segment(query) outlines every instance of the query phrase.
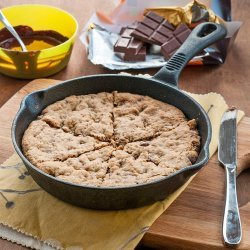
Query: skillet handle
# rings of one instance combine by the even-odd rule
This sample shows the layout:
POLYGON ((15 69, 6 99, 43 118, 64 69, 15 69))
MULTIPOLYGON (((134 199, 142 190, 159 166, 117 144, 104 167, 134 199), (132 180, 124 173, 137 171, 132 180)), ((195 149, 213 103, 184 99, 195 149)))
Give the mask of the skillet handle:
POLYGON ((227 32, 226 28, 222 25, 215 23, 209 22, 205 22, 207 23, 202 23, 197 26, 191 33, 186 40, 182 45, 169 60, 153 77, 153 78, 169 85, 173 85, 174 87, 178 88, 178 80, 181 72, 186 65, 191 59, 205 48, 226 36, 227 32))

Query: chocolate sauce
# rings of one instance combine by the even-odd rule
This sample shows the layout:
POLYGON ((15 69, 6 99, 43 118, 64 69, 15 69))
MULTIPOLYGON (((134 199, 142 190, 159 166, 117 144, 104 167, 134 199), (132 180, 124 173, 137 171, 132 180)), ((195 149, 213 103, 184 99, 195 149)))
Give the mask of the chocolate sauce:
MULTIPOLYGON (((54 46, 56 46, 68 40, 68 38, 53 30, 42 30, 34 31, 31 27, 27 26, 19 25, 20 26, 15 26, 14 28, 21 38, 29 51, 38 51, 44 49, 50 48, 54 46)), ((0 30, 0 47, 6 49, 12 50, 21 51, 21 48, 18 42, 6 28, 4 28, 0 30)))

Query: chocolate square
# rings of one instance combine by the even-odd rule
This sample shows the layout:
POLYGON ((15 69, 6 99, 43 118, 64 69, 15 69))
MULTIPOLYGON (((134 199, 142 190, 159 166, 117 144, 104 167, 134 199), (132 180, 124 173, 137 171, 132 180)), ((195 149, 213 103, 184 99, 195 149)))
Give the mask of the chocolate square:
POLYGON ((164 57, 169 58, 170 58, 173 53, 181 46, 181 42, 180 44, 179 41, 174 37, 173 37, 170 39, 165 43, 161 46, 161 53, 162 53, 164 57))
POLYGON ((180 24, 172 34, 173 36, 168 40, 161 46, 161 52, 164 56, 166 58, 170 58, 177 49, 182 45, 189 35, 190 35, 191 31, 187 25, 185 24, 180 24))
POLYGON ((129 53, 127 52, 121 55, 122 59, 125 61, 129 61, 133 62, 140 61, 145 61, 146 57, 146 46, 143 46, 138 53, 134 54, 129 53))

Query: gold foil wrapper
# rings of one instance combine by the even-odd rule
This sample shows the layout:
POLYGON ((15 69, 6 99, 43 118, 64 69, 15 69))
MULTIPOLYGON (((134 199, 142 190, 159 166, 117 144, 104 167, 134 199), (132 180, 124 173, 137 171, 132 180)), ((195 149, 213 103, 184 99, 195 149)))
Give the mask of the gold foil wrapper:
POLYGON ((223 24, 224 22, 223 20, 214 14, 214 12, 205 5, 195 0, 194 1, 190 3, 183 7, 165 7, 149 8, 145 9, 144 14, 145 14, 150 11, 154 11, 155 12, 166 19, 172 24, 177 27, 180 23, 185 23, 189 26, 192 26, 192 20, 195 9, 200 9, 203 11, 207 11, 208 13, 208 21, 223 24))

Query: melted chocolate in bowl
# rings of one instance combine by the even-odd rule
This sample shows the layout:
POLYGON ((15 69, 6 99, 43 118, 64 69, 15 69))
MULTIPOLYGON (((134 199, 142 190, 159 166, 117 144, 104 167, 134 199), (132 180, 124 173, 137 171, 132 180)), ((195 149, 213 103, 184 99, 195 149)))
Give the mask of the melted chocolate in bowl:
MULTIPOLYGON (((20 26, 15 26, 14 28, 21 38, 29 51, 37 51, 50 48, 58 45, 68 40, 68 38, 53 30, 42 30, 34 31, 31 27, 27 26, 19 25, 20 26)), ((22 51, 21 47, 17 41, 6 28, 4 28, 0 30, 0 46, 1 48, 13 50, 18 51, 22 51)))
POLYGON ((73 40, 64 36, 58 32, 53 30, 38 30, 34 31, 30 26, 19 25, 14 27, 17 32, 25 44, 29 52, 23 52, 17 41, 6 28, 0 29, 0 72, 6 75, 24 79, 35 79, 49 76, 58 72, 67 66, 73 46, 73 40), (62 45, 60 48, 53 50, 56 45, 62 45), (51 48, 51 51, 47 51, 48 48, 51 48))

